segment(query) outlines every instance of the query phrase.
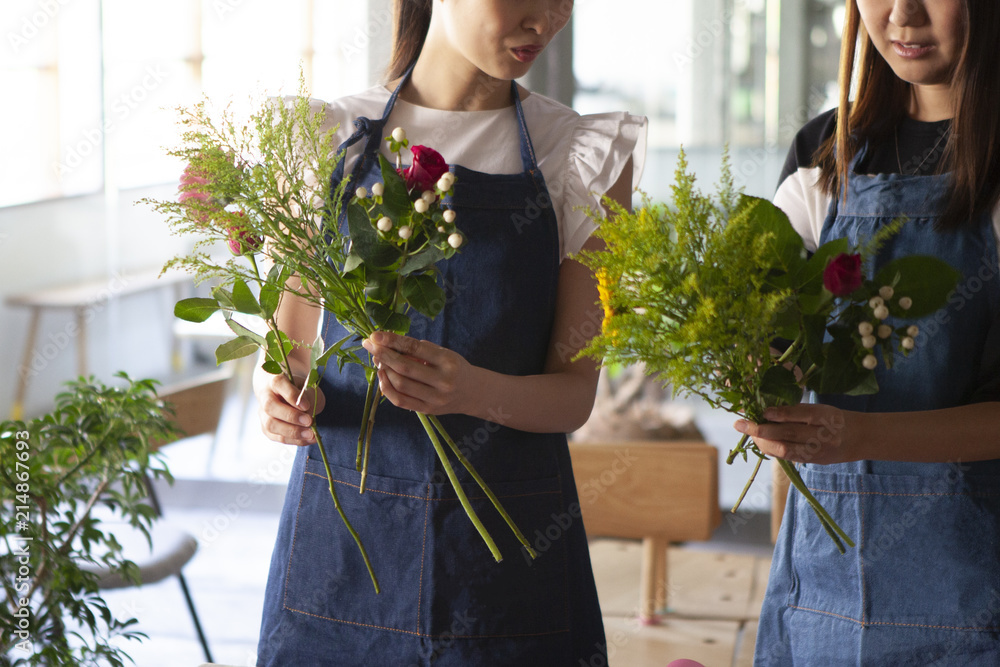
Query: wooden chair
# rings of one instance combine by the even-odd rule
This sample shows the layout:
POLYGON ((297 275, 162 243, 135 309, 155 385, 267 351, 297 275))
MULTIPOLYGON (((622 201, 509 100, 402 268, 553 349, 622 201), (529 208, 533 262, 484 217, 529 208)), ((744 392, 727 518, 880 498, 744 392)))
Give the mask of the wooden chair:
POLYGON ((643 547, 639 608, 640 618, 647 623, 655 623, 658 614, 667 605, 667 546, 672 542, 709 539, 721 520, 718 493, 718 454, 716 448, 702 442, 680 441, 645 442, 641 441, 624 441, 619 443, 570 442, 570 449, 584 523, 588 536, 633 539, 642 539, 643 547))
MULTIPOLYGON (((188 586, 182 571, 197 551, 197 539, 185 530, 174 525, 165 517, 151 481, 147 476, 146 483, 150 503, 159 518, 150 529, 151 545, 142 533, 125 523, 104 522, 104 528, 111 531, 122 545, 125 557, 137 564, 143 584, 155 583, 174 575, 178 579, 206 660, 212 662, 212 656, 188 586)), ((216 432, 232 374, 230 368, 223 368, 160 387, 159 396, 172 405, 175 411, 175 422, 187 437, 216 432)), ((95 564, 89 564, 85 568, 100 575, 99 588, 114 589, 134 586, 128 580, 95 564)), ((161 448, 171 443, 160 443, 161 448)))

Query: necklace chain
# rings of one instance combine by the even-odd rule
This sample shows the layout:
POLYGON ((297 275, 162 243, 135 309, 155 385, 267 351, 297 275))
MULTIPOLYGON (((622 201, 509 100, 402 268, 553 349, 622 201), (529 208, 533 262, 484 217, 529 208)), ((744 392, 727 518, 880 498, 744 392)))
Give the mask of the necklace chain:
POLYGON ((898 133, 898 125, 894 130, 895 148, 897 163, 899 169, 899 173, 905 175, 917 175, 930 157, 935 154, 943 139, 948 135, 947 131, 942 132, 932 148, 924 157, 911 174, 906 174, 904 170, 900 159, 898 133))

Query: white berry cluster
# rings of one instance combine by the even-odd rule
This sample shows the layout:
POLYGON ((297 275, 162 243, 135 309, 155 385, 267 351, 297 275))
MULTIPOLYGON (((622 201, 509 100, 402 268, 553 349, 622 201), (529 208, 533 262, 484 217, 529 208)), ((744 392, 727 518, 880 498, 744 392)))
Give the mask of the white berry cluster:
POLYGON ((867 352, 861 361, 864 369, 873 370, 878 366, 878 360, 873 352, 877 345, 881 347, 884 354, 891 353, 893 337, 898 338, 898 348, 906 354, 915 348, 915 339, 919 334, 919 327, 912 325, 905 327, 895 328, 883 322, 890 317, 890 307, 896 306, 901 313, 912 308, 912 298, 904 296, 898 298, 892 286, 884 286, 879 289, 879 294, 869 300, 866 311, 871 314, 858 324, 857 330, 862 348, 867 352))

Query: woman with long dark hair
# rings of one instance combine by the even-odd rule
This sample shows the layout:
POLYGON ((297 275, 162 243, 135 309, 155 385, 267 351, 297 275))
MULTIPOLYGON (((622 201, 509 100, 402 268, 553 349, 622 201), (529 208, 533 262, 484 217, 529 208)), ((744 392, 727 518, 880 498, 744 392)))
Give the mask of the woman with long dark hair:
POLYGON ((757 640, 755 665, 936 665, 991 666, 1000 664, 1000 290, 1000 70, 994 45, 1000 30, 1000 4, 992 0, 848 0, 841 56, 839 108, 812 120, 796 136, 775 198, 810 248, 837 237, 859 242, 899 217, 909 220, 879 251, 867 276, 893 258, 913 254, 934 255, 963 273, 944 310, 916 322, 885 322, 886 327, 908 326, 917 351, 913 356, 896 355, 890 370, 878 353, 878 393, 863 397, 818 396, 817 404, 767 410, 763 426, 738 421, 737 430, 751 434, 764 452, 798 462, 805 483, 858 545, 843 555, 837 553, 799 493, 790 493, 777 543, 757 640), (849 103, 855 71, 857 94, 849 103))

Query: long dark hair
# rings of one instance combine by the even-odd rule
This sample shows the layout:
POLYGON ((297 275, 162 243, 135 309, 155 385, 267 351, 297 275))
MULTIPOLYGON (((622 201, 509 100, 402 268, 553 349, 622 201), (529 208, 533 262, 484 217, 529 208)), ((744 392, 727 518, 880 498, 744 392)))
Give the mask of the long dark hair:
POLYGON ((392 55, 386 71, 386 81, 391 81, 400 77, 419 55, 424 43, 430 25, 432 0, 394 0, 393 5, 394 30, 392 55))
MULTIPOLYGON (((952 85, 955 112, 951 133, 938 171, 951 173, 948 202, 938 224, 942 229, 954 229, 981 213, 991 211, 1000 201, 1000 71, 993 45, 1000 30, 1000 3, 996 0, 966 0, 964 21, 966 41, 953 74, 952 85)), ((898 77, 876 49, 862 22, 856 0, 846 0, 847 9, 842 41, 839 76, 840 94, 836 133, 817 150, 814 165, 821 168, 821 184, 830 195, 845 195, 850 162, 866 141, 876 142, 888 138, 905 115, 912 86, 898 77), (849 102, 857 50, 857 97, 853 104, 849 102)))

